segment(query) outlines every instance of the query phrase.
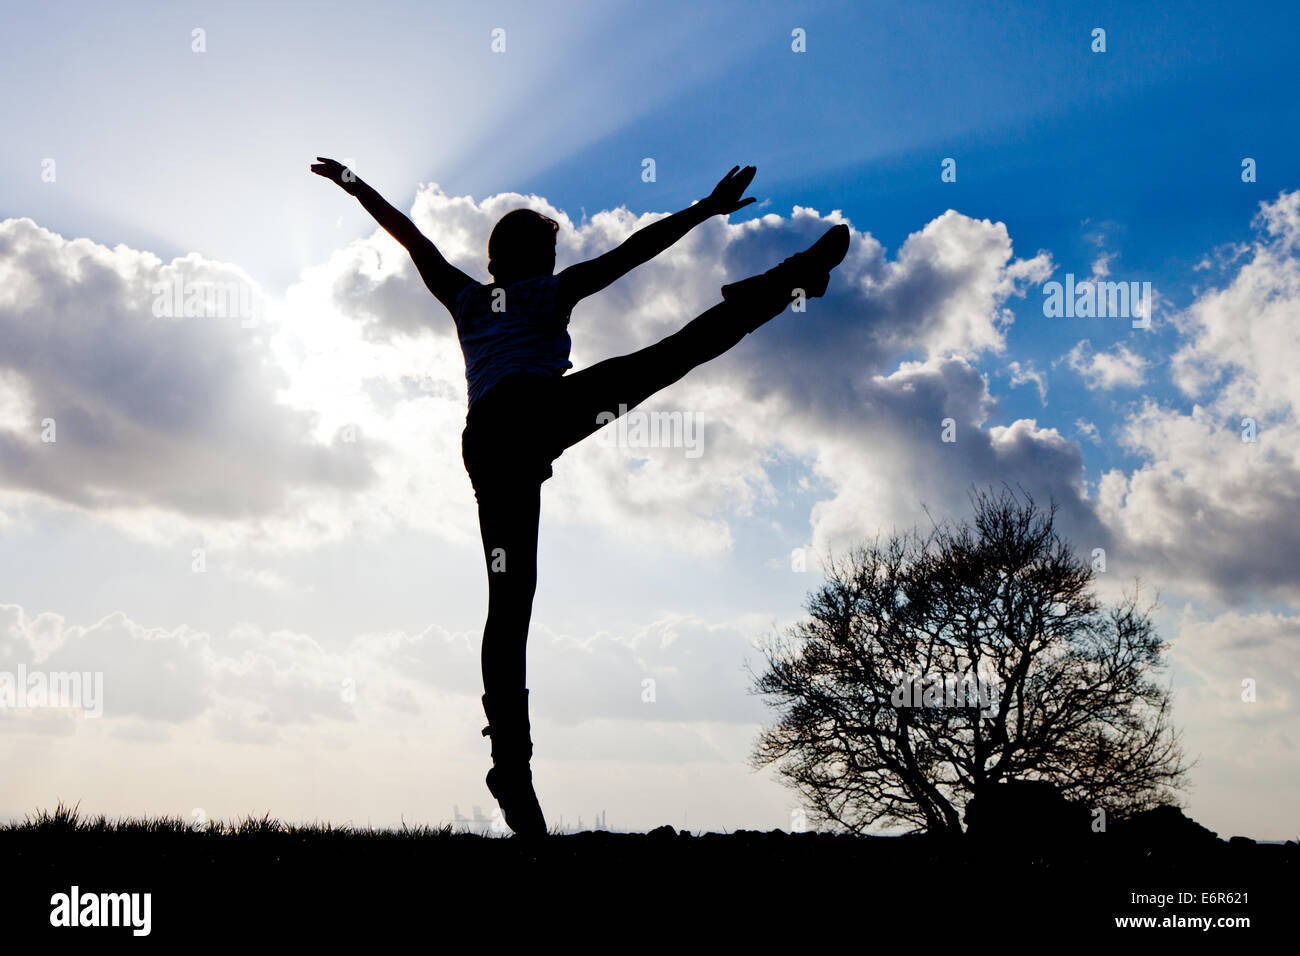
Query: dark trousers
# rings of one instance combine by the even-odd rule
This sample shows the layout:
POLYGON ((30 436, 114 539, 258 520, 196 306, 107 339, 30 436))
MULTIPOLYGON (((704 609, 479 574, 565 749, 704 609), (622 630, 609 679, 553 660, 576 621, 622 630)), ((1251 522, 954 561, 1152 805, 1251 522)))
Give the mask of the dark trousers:
POLYGON ((706 311, 677 332, 652 345, 568 375, 548 376, 520 372, 506 377, 481 396, 471 409, 462 438, 463 459, 475 491, 489 584, 489 608, 482 642, 481 661, 485 693, 508 693, 526 688, 526 643, 537 579, 537 552, 541 483, 552 475, 551 463, 566 449, 682 377, 693 368, 722 354, 740 341, 747 332, 785 309, 787 300, 764 310, 723 302, 706 311))

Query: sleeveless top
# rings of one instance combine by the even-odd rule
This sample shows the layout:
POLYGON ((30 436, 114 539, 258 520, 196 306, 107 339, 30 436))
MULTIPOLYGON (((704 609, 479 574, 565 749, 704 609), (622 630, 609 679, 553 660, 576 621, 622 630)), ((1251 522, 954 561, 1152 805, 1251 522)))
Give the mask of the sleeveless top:
POLYGON ((519 371, 558 377, 573 366, 570 360, 571 340, 567 328, 572 310, 559 300, 559 275, 548 275, 505 285, 470 283, 457 296, 453 314, 466 366, 469 407, 506 376, 519 371))

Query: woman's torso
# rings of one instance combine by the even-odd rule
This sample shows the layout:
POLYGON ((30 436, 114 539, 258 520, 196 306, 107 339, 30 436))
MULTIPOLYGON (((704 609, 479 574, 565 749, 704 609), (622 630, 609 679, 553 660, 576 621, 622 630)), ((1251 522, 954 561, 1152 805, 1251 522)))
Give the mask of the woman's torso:
POLYGON ((494 386, 510 375, 521 372, 547 376, 560 376, 573 365, 570 360, 571 340, 567 329, 571 308, 560 300, 558 275, 548 275, 505 285, 474 283, 466 286, 457 299, 454 314, 458 335, 465 361, 470 410, 494 386))

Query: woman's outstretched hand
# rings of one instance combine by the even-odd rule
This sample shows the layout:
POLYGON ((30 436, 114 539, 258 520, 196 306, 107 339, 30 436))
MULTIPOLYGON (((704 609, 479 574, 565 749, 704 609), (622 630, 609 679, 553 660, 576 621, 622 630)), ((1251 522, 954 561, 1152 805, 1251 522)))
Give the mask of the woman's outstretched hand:
POLYGON ((335 183, 349 193, 355 193, 360 181, 352 170, 335 160, 323 157, 317 157, 318 162, 310 167, 311 171, 335 183))
POLYGON ((726 215, 736 211, 756 201, 753 197, 742 199, 743 194, 752 181, 756 173, 756 167, 746 166, 743 170, 736 165, 717 185, 709 196, 704 200, 711 213, 726 215))

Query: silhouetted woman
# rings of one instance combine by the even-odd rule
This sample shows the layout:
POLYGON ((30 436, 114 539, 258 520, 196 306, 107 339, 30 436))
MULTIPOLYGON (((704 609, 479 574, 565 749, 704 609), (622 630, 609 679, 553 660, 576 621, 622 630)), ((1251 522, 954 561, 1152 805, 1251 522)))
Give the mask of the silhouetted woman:
POLYGON ((462 437, 463 460, 475 492, 489 585, 489 604, 482 645, 483 703, 491 739, 493 766, 485 779, 512 830, 521 835, 546 835, 546 824, 532 785, 530 762, 532 754, 526 681, 526 644, 537 575, 536 564, 541 484, 553 474, 551 464, 563 451, 703 363, 717 357, 785 308, 801 292, 806 298, 824 295, 831 271, 847 253, 850 235, 846 225, 834 226, 809 248, 762 274, 722 288, 722 301, 656 344, 570 374, 568 321, 574 305, 663 251, 712 215, 727 215, 755 201, 741 198, 756 169, 733 167, 706 199, 637 231, 615 249, 555 274, 557 222, 528 209, 513 209, 495 225, 487 245, 492 284, 480 284, 450 264, 412 222, 338 162, 320 157, 310 169, 350 192, 410 254, 423 281, 454 318, 466 365, 469 409, 462 437))

